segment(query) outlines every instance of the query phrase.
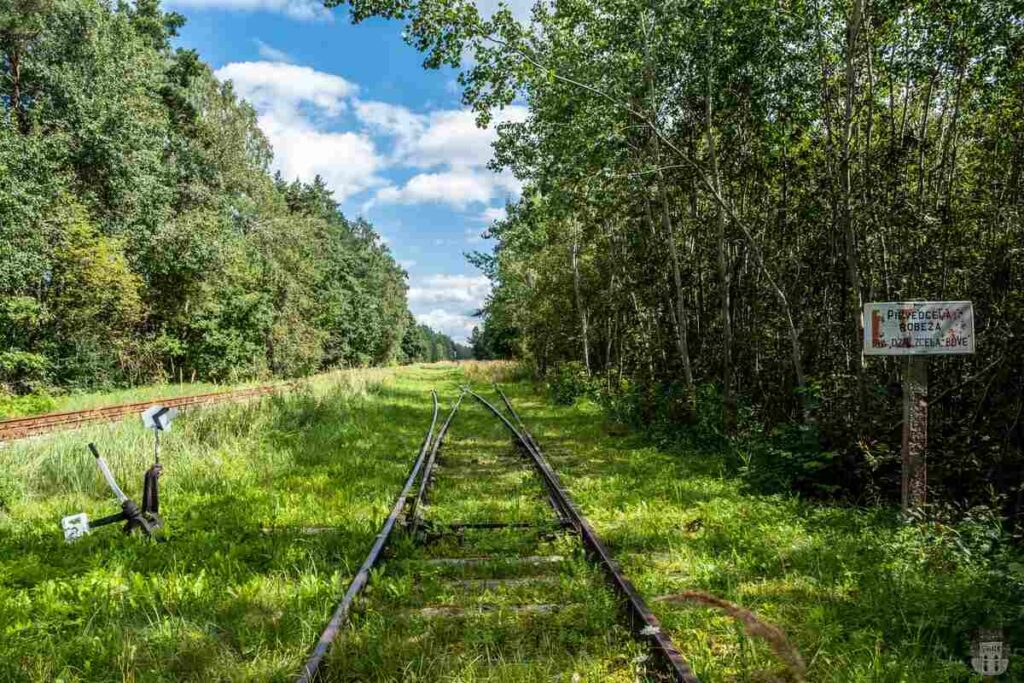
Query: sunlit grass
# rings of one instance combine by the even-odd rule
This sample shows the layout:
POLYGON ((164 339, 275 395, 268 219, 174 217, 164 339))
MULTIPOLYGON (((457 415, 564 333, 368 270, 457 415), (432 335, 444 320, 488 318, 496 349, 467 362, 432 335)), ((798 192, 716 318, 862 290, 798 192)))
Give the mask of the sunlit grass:
POLYGON ((372 371, 320 379, 307 388, 243 404, 192 410, 180 416, 164 443, 161 502, 170 541, 161 545, 122 536, 117 527, 106 527, 74 545, 65 545, 57 521, 64 515, 84 510, 93 518, 118 511, 84 445, 95 440, 129 495, 138 498, 142 474, 151 459, 152 438, 136 420, 102 425, 0 448, 0 469, 6 481, 0 515, 0 654, 0 681, 114 681, 127 672, 136 680, 287 680, 298 669, 348 578, 361 561, 409 467, 430 416, 429 387, 453 385, 458 375, 450 369, 415 369, 372 371), (329 533, 308 534, 312 527, 334 527, 329 533))
MULTIPOLYGON (((513 448, 504 426, 474 401, 467 399, 453 422, 441 454, 434 487, 423 513, 428 531, 425 540, 401 539, 375 576, 358 610, 330 657, 327 678, 332 681, 468 681, 513 682, 554 681, 647 681, 646 655, 621 622, 617 600, 598 569, 585 559, 579 539, 556 528, 539 478, 525 458, 513 448), (534 523, 537 528, 447 530, 449 523, 534 523)), ((496 375, 479 376, 486 368, 476 369, 481 383, 496 375)), ((497 377, 508 371, 499 366, 497 377)))
MULTIPOLYGON (((49 412, 62 412, 92 409, 127 403, 132 403, 218 392, 223 392, 265 385, 279 385, 285 389, 291 382, 264 380, 253 380, 227 383, 199 382, 167 382, 109 390, 57 392, 21 398, 9 397, 0 401, 0 419, 29 416, 49 412)), ((338 370, 294 381, 300 384, 347 383, 359 384, 392 373, 395 368, 371 368, 338 370)))
MULTIPOLYGON (((792 496, 759 496, 744 491, 740 481, 728 478, 714 454, 660 449, 606 421, 597 406, 585 401, 574 407, 556 407, 523 384, 509 386, 515 403, 572 494, 641 592, 649 599, 695 589, 738 603, 781 627, 806 660, 810 681, 955 681, 982 680, 970 667, 970 644, 975 628, 1002 625, 1012 638, 1014 619, 1024 618, 1024 573, 1008 573, 980 550, 953 553, 927 529, 901 524, 895 510, 846 508, 802 501, 792 496)), ((732 618, 702 606, 651 602, 652 607, 704 682, 762 680, 768 675, 785 676, 785 670, 766 643, 749 638, 732 618)), ((1016 661, 1006 680, 1018 680, 1023 662, 1016 661)))
MULTIPOLYGON (((136 419, 0 447, 0 681, 285 681, 295 674, 371 544, 407 473, 430 417, 430 387, 449 405, 467 380, 486 392, 492 380, 514 381, 521 371, 509 364, 459 364, 337 373, 263 400, 184 412, 165 441, 162 492, 169 542, 155 545, 107 526, 76 545, 64 545, 57 520, 84 509, 93 518, 117 511, 84 445, 95 440, 129 494, 137 498, 153 441, 136 419)), ((727 475, 714 454, 661 449, 607 421, 593 403, 556 408, 527 382, 504 384, 571 493, 704 681, 762 681, 785 673, 766 643, 750 639, 732 619, 705 607, 653 601, 686 590, 700 590, 740 604, 781 627, 806 660, 811 681, 929 682, 978 680, 967 665, 972 632, 991 615, 1002 615, 1009 634, 1024 601, 1024 575, 1010 564, 995 565, 964 529, 947 533, 945 546, 930 529, 902 525, 893 511, 824 506, 785 496, 754 496, 727 475)), ((628 635, 612 595, 573 537, 551 528, 432 535, 425 544, 399 533, 329 662, 335 681, 633 681, 646 676, 645 650, 628 635), (440 558, 476 558, 472 563, 437 563, 440 558), (556 611, 517 609, 532 605, 559 605, 556 611)), ((452 429, 424 515, 431 533, 453 522, 554 520, 535 477, 494 418, 468 398, 452 429)), ((1021 678, 1018 657, 1005 680, 1021 678)))

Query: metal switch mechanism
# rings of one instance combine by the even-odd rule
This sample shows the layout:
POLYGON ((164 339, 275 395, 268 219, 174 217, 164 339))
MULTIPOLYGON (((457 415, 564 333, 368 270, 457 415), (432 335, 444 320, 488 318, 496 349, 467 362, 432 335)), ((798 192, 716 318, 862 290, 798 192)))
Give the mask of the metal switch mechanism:
POLYGON ((177 409, 157 405, 149 408, 142 415, 143 424, 154 431, 155 440, 154 453, 154 464, 144 473, 142 504, 141 508, 123 492, 94 443, 87 444, 106 482, 121 506, 121 512, 91 521, 84 512, 62 518, 61 525, 66 543, 71 543, 89 534, 95 528, 125 521, 124 533, 129 534, 139 529, 145 536, 163 540, 154 533, 163 528, 163 521, 159 513, 159 481, 163 468, 159 461, 160 453, 160 433, 170 430, 172 420, 178 413, 177 409))

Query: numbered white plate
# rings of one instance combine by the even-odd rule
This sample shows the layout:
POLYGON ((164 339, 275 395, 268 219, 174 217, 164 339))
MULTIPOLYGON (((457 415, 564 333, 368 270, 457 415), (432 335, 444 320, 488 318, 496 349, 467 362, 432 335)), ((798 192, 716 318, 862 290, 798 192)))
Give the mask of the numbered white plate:
POLYGON ((61 520, 61 526, 64 532, 64 538, 67 543, 71 543, 90 533, 89 519, 85 513, 78 514, 66 517, 61 520))

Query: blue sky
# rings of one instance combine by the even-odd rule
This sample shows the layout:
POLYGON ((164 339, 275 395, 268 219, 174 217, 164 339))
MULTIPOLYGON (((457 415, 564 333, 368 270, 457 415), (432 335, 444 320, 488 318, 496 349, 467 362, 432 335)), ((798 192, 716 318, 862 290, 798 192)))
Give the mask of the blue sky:
MULTIPOLYGON (((344 9, 327 10, 312 0, 165 0, 165 6, 186 15, 188 21, 175 44, 196 50, 222 80, 232 80, 238 93, 257 107, 261 126, 275 150, 274 168, 289 178, 323 176, 348 217, 364 216, 374 224, 409 275, 409 304, 416 318, 462 342, 477 321, 470 314, 481 305, 489 289, 486 279, 464 260, 463 252, 490 249, 490 243, 480 237, 492 219, 502 216, 506 200, 517 196, 521 185, 509 174, 495 174, 485 168, 495 132, 476 128, 473 115, 461 106, 455 70, 429 71, 422 68, 422 56, 401 40, 401 24, 377 20, 351 25, 344 9)), ((496 121, 522 119, 526 111, 517 105, 497 114, 496 121)), ((528 4, 519 0, 512 2, 515 11, 525 12, 528 4)), ((497 0, 480 0, 483 12, 491 9, 497 0)))

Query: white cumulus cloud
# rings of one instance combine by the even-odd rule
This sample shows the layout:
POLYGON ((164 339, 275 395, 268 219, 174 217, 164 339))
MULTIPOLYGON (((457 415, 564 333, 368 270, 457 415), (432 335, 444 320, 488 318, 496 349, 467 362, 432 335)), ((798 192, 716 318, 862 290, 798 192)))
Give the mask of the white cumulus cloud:
POLYGON ((497 113, 491 125, 485 129, 477 127, 473 113, 467 110, 447 110, 418 115, 404 107, 381 102, 359 101, 354 104, 354 113, 361 122, 375 132, 390 136, 393 148, 391 157, 394 164, 424 170, 399 187, 392 185, 381 189, 367 208, 376 203, 389 204, 444 203, 462 211, 472 203, 489 204, 494 197, 502 199, 521 192, 521 183, 509 173, 496 174, 486 167, 492 155, 492 144, 497 134, 497 125, 503 122, 522 121, 528 115, 525 107, 513 106, 497 113))
POLYGON ((490 290, 490 281, 481 275, 435 274, 419 278, 414 278, 408 293, 410 308, 416 320, 446 334, 456 341, 461 342, 467 341, 474 326, 478 325, 480 320, 472 315, 482 307, 490 290))
POLYGON ((307 21, 312 20, 330 21, 332 16, 329 10, 324 7, 322 2, 315 0, 170 0, 164 4, 171 9, 211 9, 227 11, 263 12, 283 14, 294 19, 307 21))
POLYGON ((288 56, 261 42, 257 43, 262 53, 281 59, 230 63, 215 72, 219 79, 232 81, 237 93, 257 109, 260 124, 275 151, 274 167, 290 180, 297 177, 309 182, 317 173, 323 177, 340 201, 365 190, 381 187, 362 207, 367 211, 376 204, 405 204, 440 203, 462 210, 473 204, 491 204, 494 199, 502 200, 521 193, 521 184, 510 172, 494 173, 485 167, 491 157, 497 123, 523 120, 528 113, 525 107, 513 106, 497 113, 491 127, 477 128, 474 115, 466 110, 449 110, 420 114, 400 105, 357 98, 358 86, 341 76, 282 61, 288 56), (388 167, 401 167, 421 170, 401 185, 385 184, 378 174, 388 167), (358 130, 336 131, 335 120, 349 110, 360 125, 358 130), (377 148, 377 139, 392 149, 388 155, 377 148))
POLYGON ((421 278, 410 287, 408 293, 408 299, 411 305, 420 305, 445 303, 452 304, 460 304, 474 310, 481 308, 490 290, 490 282, 486 276, 477 275, 436 274, 421 278))
POLYGON ((488 203, 494 191, 494 181, 484 174, 468 172, 444 172, 438 173, 417 174, 402 187, 388 186, 378 191, 376 198, 379 202, 386 203, 414 204, 425 203, 445 203, 461 209, 474 202, 488 203))
POLYGON ((526 120, 527 111, 525 107, 513 106, 497 113, 489 127, 484 129, 477 126, 474 113, 467 110, 450 110, 431 113, 426 118, 422 134, 407 143, 400 152, 412 167, 429 168, 445 165, 455 168, 485 167, 492 155, 492 144, 497 135, 497 125, 501 123, 526 120))
POLYGON ((253 104, 258 110, 277 109, 292 109, 306 102, 322 109, 329 115, 336 115, 342 110, 348 97, 355 94, 357 88, 354 84, 339 76, 315 70, 309 67, 272 61, 231 62, 214 73, 219 79, 232 81, 238 94, 253 104))
POLYGON ((215 72, 219 79, 232 81, 237 93, 256 108, 261 129, 267 136, 274 150, 274 166, 287 180, 298 178, 308 182, 319 174, 334 192, 338 201, 383 183, 378 174, 387 165, 370 136, 362 132, 331 130, 330 121, 345 110, 358 88, 342 77, 301 66, 279 62, 259 61, 230 63, 215 72))
POLYGON ((460 314, 440 309, 436 309, 413 315, 419 323, 427 325, 436 331, 444 333, 459 343, 467 343, 474 327, 480 325, 480 320, 470 315, 460 314))

